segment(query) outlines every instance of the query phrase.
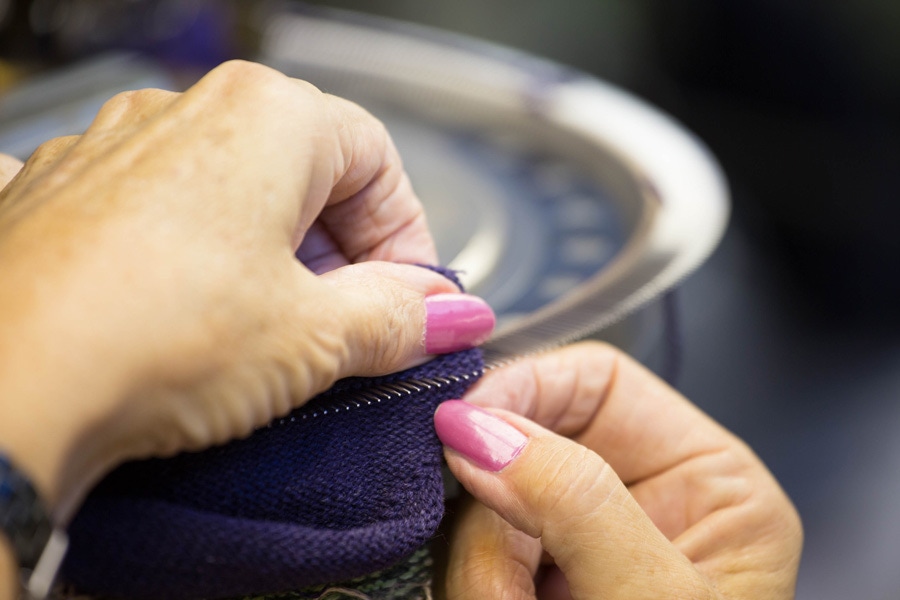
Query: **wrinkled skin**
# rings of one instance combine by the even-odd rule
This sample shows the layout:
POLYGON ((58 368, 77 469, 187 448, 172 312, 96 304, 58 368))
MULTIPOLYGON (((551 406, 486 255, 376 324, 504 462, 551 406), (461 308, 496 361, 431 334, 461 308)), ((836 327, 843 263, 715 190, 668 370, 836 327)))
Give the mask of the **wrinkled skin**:
POLYGON ((630 600, 649 599, 789 600, 793 598, 802 543, 802 527, 792 504, 760 460, 743 443, 638 364, 610 347, 590 341, 519 362, 487 374, 465 399, 488 408, 530 437, 521 454, 497 474, 485 471, 451 449, 445 451, 451 470, 474 497, 456 509, 445 588, 447 599, 545 600, 578 599, 630 600))
POLYGON ((3 448, 30 476, 63 522, 93 482, 123 460, 202 448, 241 436, 299 405, 343 376, 383 374, 423 362, 426 295, 459 291, 442 276, 406 263, 437 261, 424 213, 383 124, 359 107, 260 65, 233 61, 217 68, 184 93, 144 90, 120 94, 106 103, 84 135, 49 140, 23 164, 6 156, 0 159, 0 308, 0 438, 3 448))

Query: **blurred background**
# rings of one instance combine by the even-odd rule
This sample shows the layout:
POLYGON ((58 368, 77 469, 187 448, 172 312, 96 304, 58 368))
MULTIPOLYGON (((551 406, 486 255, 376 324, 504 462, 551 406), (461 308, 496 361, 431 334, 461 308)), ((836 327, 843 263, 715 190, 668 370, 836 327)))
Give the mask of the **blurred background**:
MULTIPOLYGON (((747 0, 743 2, 636 0, 461 0, 443 4, 401 0, 335 0, 316 4, 367 12, 463 33, 527 51, 596 75, 644 98, 669 113, 704 140, 723 165, 732 190, 733 218, 724 240, 712 258, 680 288, 677 300, 684 346, 678 387, 701 407, 749 442, 775 473, 797 505, 805 524, 807 537, 797 597, 803 600, 900 599, 900 324, 900 3, 880 0, 747 0)), ((135 50, 164 65, 173 78, 187 81, 226 58, 253 55, 262 17, 282 3, 196 0, 0 0, 0 95, 35 77, 111 49, 135 50)))

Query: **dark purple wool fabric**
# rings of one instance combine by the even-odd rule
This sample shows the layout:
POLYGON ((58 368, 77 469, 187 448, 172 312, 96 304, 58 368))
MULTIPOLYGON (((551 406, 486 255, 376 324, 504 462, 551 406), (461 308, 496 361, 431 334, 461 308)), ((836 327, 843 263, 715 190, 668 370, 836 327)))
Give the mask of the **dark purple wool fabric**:
POLYGON ((405 396, 333 411, 347 399, 362 399, 366 390, 384 383, 479 373, 483 367, 480 351, 472 350, 442 356, 418 368, 380 378, 348 378, 286 417, 240 441, 206 451, 127 464, 112 473, 93 491, 69 528, 70 549, 63 568, 63 578, 79 590, 96 596, 165 600, 191 600, 288 591, 351 578, 389 567, 425 544, 435 532, 443 513, 442 450, 433 429, 432 416, 440 401, 461 397, 476 378, 444 385, 405 396))

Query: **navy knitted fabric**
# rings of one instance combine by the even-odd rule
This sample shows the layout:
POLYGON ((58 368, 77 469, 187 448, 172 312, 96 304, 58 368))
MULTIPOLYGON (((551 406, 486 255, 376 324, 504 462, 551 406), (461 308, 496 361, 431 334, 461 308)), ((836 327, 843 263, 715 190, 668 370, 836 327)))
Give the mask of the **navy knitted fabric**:
POLYGON ((81 592, 102 597, 166 600, 192 600, 285 592, 361 576, 392 566, 419 549, 434 533, 443 514, 442 451, 432 426, 433 413, 441 401, 461 397, 477 377, 452 381, 398 397, 373 394, 374 389, 401 382, 478 373, 484 368, 479 350, 443 355, 424 365, 382 378, 347 378, 286 417, 244 439, 198 453, 130 463, 114 471, 91 493, 69 528, 70 549, 63 567, 63 579, 81 592))

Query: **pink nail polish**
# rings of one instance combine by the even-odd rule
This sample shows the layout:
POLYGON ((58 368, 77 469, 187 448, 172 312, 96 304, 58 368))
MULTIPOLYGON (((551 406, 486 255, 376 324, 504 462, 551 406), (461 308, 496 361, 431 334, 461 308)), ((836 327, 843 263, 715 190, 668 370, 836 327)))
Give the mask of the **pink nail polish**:
POLYGON ((434 419, 436 432, 442 443, 461 454, 482 468, 492 472, 498 472, 508 465, 520 452, 528 441, 527 436, 500 418, 460 399, 443 402, 436 411, 434 419))
POLYGON ((475 347, 487 340, 495 325, 495 317, 491 308, 484 300, 472 295, 456 293, 446 293, 425 297, 426 315, 425 349, 427 354, 442 354, 475 347))

